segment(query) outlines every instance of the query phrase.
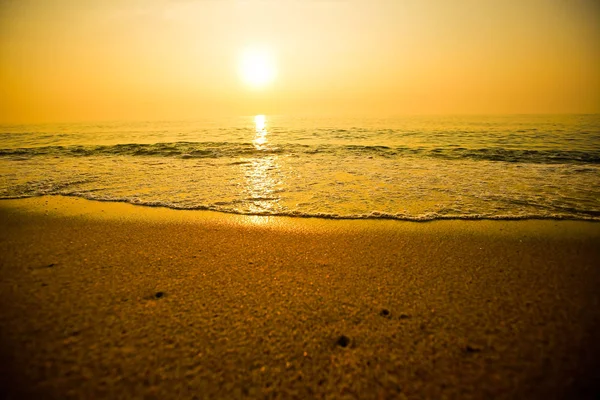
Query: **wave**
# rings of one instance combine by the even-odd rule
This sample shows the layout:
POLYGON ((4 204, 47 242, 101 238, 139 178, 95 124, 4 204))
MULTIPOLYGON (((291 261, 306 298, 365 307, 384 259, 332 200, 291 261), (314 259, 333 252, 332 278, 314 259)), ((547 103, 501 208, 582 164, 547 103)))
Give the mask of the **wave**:
POLYGON ((442 148, 364 145, 324 145, 282 144, 258 147, 251 143, 213 142, 173 142, 171 143, 102 145, 98 146, 51 146, 24 148, 8 148, 0 149, 0 158, 18 160, 41 156, 66 157, 117 156, 148 157, 165 157, 187 159, 210 158, 230 158, 235 160, 245 157, 257 157, 276 154, 296 156, 306 156, 324 154, 339 156, 351 155, 371 158, 426 157, 448 159, 462 159, 519 163, 568 164, 600 164, 600 151, 562 150, 508 149, 499 147, 479 148, 450 147, 442 148))
MULTIPOLYGON (((573 210, 567 213, 545 212, 524 212, 509 214, 481 213, 445 214, 434 212, 427 212, 419 214, 393 213, 374 211, 358 214, 344 214, 321 212, 310 213, 297 211, 273 211, 247 212, 221 207, 218 203, 205 205, 184 206, 166 201, 145 201, 138 198, 95 196, 87 193, 51 194, 67 197, 77 197, 95 201, 127 203, 138 206, 166 208, 176 210, 199 211, 209 211, 248 216, 292 217, 297 218, 314 218, 338 220, 390 220, 420 222, 426 222, 440 220, 561 220, 589 221, 600 222, 600 210, 573 210)), ((19 199, 43 196, 48 194, 32 195, 2 196, 0 200, 19 199)))

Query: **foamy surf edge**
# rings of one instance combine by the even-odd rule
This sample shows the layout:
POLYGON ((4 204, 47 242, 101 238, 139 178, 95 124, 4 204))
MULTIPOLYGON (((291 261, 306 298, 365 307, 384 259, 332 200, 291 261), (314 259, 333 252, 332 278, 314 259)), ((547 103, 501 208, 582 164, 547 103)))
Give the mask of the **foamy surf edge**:
POLYGON ((442 214, 434 212, 427 212, 420 214, 392 213, 377 211, 360 214, 344 214, 320 212, 316 213, 307 213, 295 211, 268 211, 246 212, 223 208, 217 205, 207 205, 185 206, 163 201, 146 201, 135 198, 109 198, 101 196, 92 196, 72 193, 70 194, 49 194, 10 196, 0 197, 0 201, 5 200, 14 200, 50 196, 79 198, 92 201, 111 203, 125 203, 136 206, 186 211, 207 211, 244 216, 279 217, 288 217, 308 219, 349 220, 390 220, 420 222, 426 222, 442 220, 487 220, 508 221, 531 220, 564 220, 577 221, 600 222, 600 213, 592 211, 568 214, 564 213, 550 213, 550 212, 510 214, 475 213, 463 214, 442 214))

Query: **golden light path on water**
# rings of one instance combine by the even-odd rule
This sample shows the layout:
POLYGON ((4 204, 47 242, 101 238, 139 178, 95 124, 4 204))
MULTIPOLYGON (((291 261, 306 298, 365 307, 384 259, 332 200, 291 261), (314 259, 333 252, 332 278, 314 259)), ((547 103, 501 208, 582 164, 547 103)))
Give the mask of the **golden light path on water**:
POLYGON ((245 199, 249 204, 250 212, 258 214, 268 214, 276 209, 279 200, 277 187, 281 182, 277 179, 279 169, 278 156, 273 154, 261 154, 269 150, 267 123, 266 115, 258 115, 254 116, 255 133, 253 144, 258 153, 244 165, 246 167, 245 174, 247 184, 246 189, 246 195, 245 199))
POLYGON ((268 133, 266 129, 266 119, 265 115, 256 115, 254 118, 255 125, 255 129, 256 133, 254 138, 253 143, 257 150, 262 150, 267 141, 267 135, 268 133))

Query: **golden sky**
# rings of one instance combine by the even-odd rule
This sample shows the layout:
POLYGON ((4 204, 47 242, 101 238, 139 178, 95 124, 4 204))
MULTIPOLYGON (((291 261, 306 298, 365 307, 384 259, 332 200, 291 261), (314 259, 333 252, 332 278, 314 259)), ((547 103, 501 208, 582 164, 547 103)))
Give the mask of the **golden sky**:
POLYGON ((600 3, 595 0, 172 0, 0 0, 0 122, 184 119, 253 114, 391 116, 409 114, 534 113, 600 113, 600 3), (244 53, 254 48, 263 49, 276 75, 254 86, 239 78, 244 53))

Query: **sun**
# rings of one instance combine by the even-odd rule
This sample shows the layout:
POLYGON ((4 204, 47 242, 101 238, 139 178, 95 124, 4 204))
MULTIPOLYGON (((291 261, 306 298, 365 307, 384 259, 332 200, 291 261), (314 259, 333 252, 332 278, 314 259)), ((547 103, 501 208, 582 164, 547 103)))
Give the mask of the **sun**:
POLYGON ((272 54, 268 49, 255 47, 250 47, 245 49, 242 53, 239 68, 240 78, 248 85, 255 88, 262 88, 273 82, 276 76, 276 72, 275 63, 272 54))

